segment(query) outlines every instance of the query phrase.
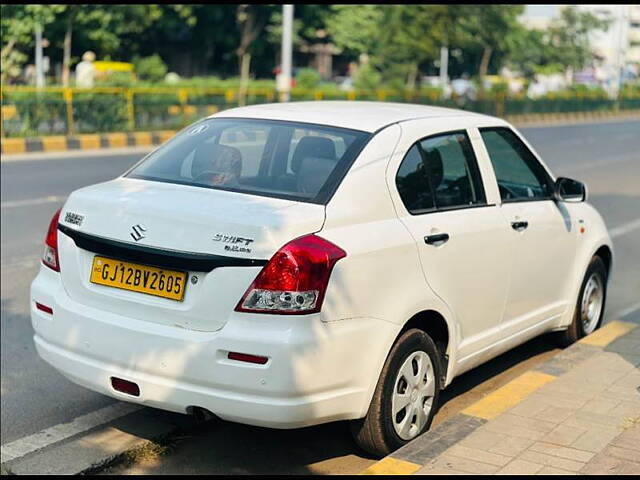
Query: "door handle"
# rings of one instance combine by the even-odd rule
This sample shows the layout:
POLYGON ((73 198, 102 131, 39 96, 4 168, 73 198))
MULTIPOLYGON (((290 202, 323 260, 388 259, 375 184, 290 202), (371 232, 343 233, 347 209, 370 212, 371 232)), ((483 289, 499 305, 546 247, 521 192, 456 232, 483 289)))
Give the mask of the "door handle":
POLYGON ((514 221, 516 222, 511 222, 511 225, 513 229, 517 231, 521 231, 525 230, 528 226, 528 221, 514 221))
POLYGON ((442 234, 436 234, 425 236, 424 239, 425 243, 431 245, 436 245, 436 244, 440 245, 446 243, 449 239, 449 234, 445 233, 440 233, 442 234))

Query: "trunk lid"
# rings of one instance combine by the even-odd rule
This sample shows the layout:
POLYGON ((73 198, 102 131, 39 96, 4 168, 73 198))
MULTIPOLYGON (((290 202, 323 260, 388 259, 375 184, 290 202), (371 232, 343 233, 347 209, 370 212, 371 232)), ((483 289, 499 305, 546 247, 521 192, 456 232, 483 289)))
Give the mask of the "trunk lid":
MULTIPOLYGON (((126 178, 119 179, 78 190, 69 197, 60 215, 60 226, 73 230, 69 235, 59 232, 58 238, 62 281, 69 295, 82 304, 140 320, 202 331, 215 331, 222 327, 247 288, 260 270, 261 266, 223 266, 207 272, 183 268, 168 269, 188 272, 184 300, 178 301, 92 283, 89 279, 95 253, 85 248, 80 248, 70 236, 76 232, 113 243, 127 249, 151 248, 171 256, 192 255, 215 255, 233 259, 243 259, 238 263, 251 264, 247 260, 267 261, 282 245, 299 236, 319 231, 324 223, 325 206, 301 202, 176 184, 126 178), (77 215, 82 217, 80 226, 77 215)), ((135 263, 134 257, 126 260, 135 263)))

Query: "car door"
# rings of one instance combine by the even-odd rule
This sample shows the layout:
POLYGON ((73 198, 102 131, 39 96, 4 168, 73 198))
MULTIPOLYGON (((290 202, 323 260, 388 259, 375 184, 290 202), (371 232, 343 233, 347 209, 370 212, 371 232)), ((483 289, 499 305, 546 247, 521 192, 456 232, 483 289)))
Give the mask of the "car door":
POLYGON ((564 205, 553 200, 553 179, 535 155, 513 130, 507 127, 490 127, 479 129, 486 151, 494 171, 501 199, 500 212, 508 224, 514 241, 514 261, 511 273, 511 283, 504 315, 503 336, 508 337, 551 322, 561 315, 567 306, 568 293, 566 289, 575 253, 576 230, 564 205))
POLYGON ((456 317, 460 330, 457 364, 460 369, 478 364, 490 357, 499 332, 508 289, 512 258, 512 237, 497 206, 487 202, 481 173, 467 131, 463 130, 440 133, 421 138, 426 128, 420 121, 403 123, 403 138, 398 148, 407 153, 388 170, 388 179, 399 217, 415 240, 428 286, 447 304, 456 317))

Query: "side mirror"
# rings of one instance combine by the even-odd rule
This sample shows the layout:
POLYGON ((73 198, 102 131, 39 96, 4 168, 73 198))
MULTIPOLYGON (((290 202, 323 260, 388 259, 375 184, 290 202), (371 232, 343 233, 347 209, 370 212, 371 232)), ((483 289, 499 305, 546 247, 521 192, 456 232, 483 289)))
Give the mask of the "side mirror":
POLYGON ((556 200, 576 203, 585 201, 587 197, 587 193, 585 184, 576 180, 564 177, 558 177, 555 183, 554 192, 556 200))

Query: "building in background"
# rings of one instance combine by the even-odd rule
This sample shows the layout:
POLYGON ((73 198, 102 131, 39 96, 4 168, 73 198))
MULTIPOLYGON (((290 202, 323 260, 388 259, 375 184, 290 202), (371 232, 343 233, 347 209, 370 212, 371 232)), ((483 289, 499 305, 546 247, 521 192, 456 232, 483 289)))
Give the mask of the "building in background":
MULTIPOLYGON (((628 61, 636 64, 637 69, 640 62, 640 5, 631 5, 629 8, 629 31, 628 35, 629 43, 629 49, 627 55, 628 61)), ((640 74, 639 70, 637 74, 640 74)))
POLYGON ((601 18, 610 18, 612 22, 606 32, 595 32, 592 38, 594 50, 598 60, 596 67, 597 74, 603 85, 610 93, 615 94, 622 83, 638 77, 640 61, 640 5, 579 5, 580 10, 590 12, 601 18))
MULTIPOLYGON (((556 91, 566 89, 573 81, 573 73, 569 68, 565 72, 541 74, 536 74, 534 80, 527 86, 527 96, 534 98, 540 97, 556 91)), ((528 29, 544 31, 548 29, 553 21, 558 18, 562 6, 558 5, 527 5, 523 14, 520 16, 519 21, 528 29)), ((508 72, 504 71, 503 75, 508 76, 508 72)))
MULTIPOLYGON (((605 88, 610 94, 615 95, 620 85, 628 81, 638 79, 640 75, 640 5, 598 5, 585 4, 576 6, 582 11, 589 12, 601 18, 611 18, 611 24, 606 32, 593 32, 592 43, 596 58, 592 65, 581 72, 575 72, 572 76, 575 83, 598 84, 605 88)), ((553 20, 559 16, 561 11, 567 5, 527 5, 524 13, 520 18, 521 23, 529 28, 543 30, 547 29, 553 20)))
POLYGON ((552 20, 558 16, 559 9, 559 5, 526 5, 524 13, 519 18, 520 22, 529 29, 544 30, 548 28, 552 20))

